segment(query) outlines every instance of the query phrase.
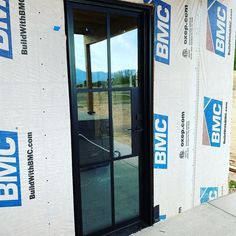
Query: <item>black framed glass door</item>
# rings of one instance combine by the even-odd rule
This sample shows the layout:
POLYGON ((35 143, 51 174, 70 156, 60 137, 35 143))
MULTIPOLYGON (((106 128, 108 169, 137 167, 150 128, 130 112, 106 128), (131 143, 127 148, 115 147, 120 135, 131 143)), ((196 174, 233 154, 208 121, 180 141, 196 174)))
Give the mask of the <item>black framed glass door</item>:
POLYGON ((143 203, 144 198, 142 193, 144 180, 143 173, 145 168, 144 153, 148 148, 143 140, 147 126, 144 111, 144 83, 142 63, 143 59, 142 48, 142 25, 141 16, 139 12, 109 8, 93 5, 71 3, 68 10, 70 62, 71 66, 71 84, 73 156, 74 182, 75 195, 76 206, 78 211, 81 227, 80 234, 87 235, 108 231, 128 222, 142 221, 143 203))

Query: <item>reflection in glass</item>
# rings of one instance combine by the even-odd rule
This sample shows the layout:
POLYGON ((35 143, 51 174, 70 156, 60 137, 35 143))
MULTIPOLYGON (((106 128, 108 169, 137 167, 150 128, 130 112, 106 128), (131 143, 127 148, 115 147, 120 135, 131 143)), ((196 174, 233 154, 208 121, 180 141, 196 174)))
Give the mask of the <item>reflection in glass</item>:
POLYGON ((131 219, 139 215, 139 170, 138 157, 133 157, 135 158, 130 158, 122 160, 118 160, 114 162, 114 167, 115 201, 115 220, 117 224, 123 221, 131 219))
POLYGON ((131 137, 131 95, 130 91, 119 91, 115 92, 113 91, 112 101, 113 109, 113 126, 114 148, 114 155, 115 157, 124 156, 132 154, 131 137))
POLYGON ((96 88, 107 87, 108 72, 107 59, 107 44, 106 21, 106 14, 76 10, 75 9, 74 16, 74 39, 76 71, 76 84, 78 88, 96 88))
MULTIPOLYGON (((138 41, 137 18, 112 14, 110 16, 110 25, 111 51, 107 52, 107 13, 92 12, 85 10, 74 9, 74 38, 76 73, 77 99, 78 125, 78 146, 80 170, 83 234, 86 235, 112 226, 112 214, 115 213, 115 223, 119 223, 133 218, 139 216, 139 157, 126 158, 121 160, 115 159, 111 159, 112 155, 110 148, 110 144, 114 144, 114 157, 123 157, 128 155, 132 155, 131 92, 130 87, 138 87, 138 41), (124 91, 113 91, 108 87, 108 53, 110 53, 111 61, 111 80, 109 83, 112 87, 127 87, 127 89, 116 89, 124 91), (113 114, 110 119, 113 123, 113 130, 110 130, 109 121, 109 111, 113 114), (109 100, 108 94, 112 93, 112 99, 109 100), (105 88, 107 89, 96 90, 93 88, 105 88), (113 212, 113 202, 115 206, 115 212, 113 212), (114 131, 111 138, 110 131, 114 131), (110 168, 114 176, 111 176, 110 168), (114 202, 110 200, 114 198, 114 202)), ((133 138, 136 136, 133 131, 133 138)))
POLYGON ((108 100, 108 96, 107 92, 93 92, 88 93, 77 93, 78 105, 79 133, 79 139, 80 161, 80 165, 83 166, 87 164, 93 164, 101 162, 109 159, 110 152, 109 149, 109 123, 108 100))
POLYGON ((86 54, 85 56, 84 40, 84 36, 82 35, 77 35, 79 34, 75 35, 74 36, 75 48, 75 52, 76 58, 75 56, 76 66, 76 83, 77 87, 82 87, 86 86, 86 82, 87 74, 85 64, 86 66, 85 58, 86 54))
POLYGON ((91 54, 91 65, 92 75, 93 87, 102 88, 103 88, 107 87, 108 83, 107 62, 107 52, 106 54, 107 48, 107 40, 103 40, 103 41, 95 43, 90 46, 91 54))
POLYGON ((125 16, 120 16, 113 15, 111 18, 111 67, 112 87, 138 87, 138 70, 137 72, 138 64, 138 39, 137 20, 136 18, 125 16))
POLYGON ((82 206, 83 231, 85 235, 86 234, 94 232, 105 228, 111 226, 111 192, 110 185, 111 187, 110 180, 110 165, 107 164, 107 166, 85 170, 81 170, 81 184, 82 206))

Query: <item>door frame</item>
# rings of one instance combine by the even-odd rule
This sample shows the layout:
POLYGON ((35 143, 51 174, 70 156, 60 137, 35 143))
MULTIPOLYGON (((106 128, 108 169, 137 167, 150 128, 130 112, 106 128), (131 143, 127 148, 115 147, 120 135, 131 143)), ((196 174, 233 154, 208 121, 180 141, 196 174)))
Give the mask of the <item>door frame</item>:
POLYGON ((72 36, 73 28, 73 20, 72 15, 73 5, 80 4, 91 6, 98 6, 122 11, 123 10, 140 14, 142 24, 141 35, 139 39, 139 49, 141 44, 143 47, 139 52, 139 58, 141 58, 138 65, 141 81, 140 88, 142 88, 142 100, 144 125, 144 129, 142 141, 146 158, 142 158, 140 165, 142 168, 141 173, 140 192, 142 193, 140 196, 140 211, 141 221, 129 221, 102 231, 98 234, 104 234, 113 232, 136 224, 141 222, 143 227, 152 225, 154 222, 154 204, 153 189, 154 185, 153 180, 153 65, 154 61, 153 56, 153 7, 147 5, 111 0, 64 0, 65 14, 65 21, 67 40, 67 52, 69 83, 70 105, 71 129, 72 159, 73 190, 74 202, 74 214, 75 232, 76 236, 83 236, 82 221, 81 192, 80 187, 80 171, 79 158, 76 158, 79 152, 79 148, 77 142, 77 132, 78 128, 77 111, 75 108, 77 105, 76 87, 74 82, 75 78, 75 69, 74 48, 72 36))

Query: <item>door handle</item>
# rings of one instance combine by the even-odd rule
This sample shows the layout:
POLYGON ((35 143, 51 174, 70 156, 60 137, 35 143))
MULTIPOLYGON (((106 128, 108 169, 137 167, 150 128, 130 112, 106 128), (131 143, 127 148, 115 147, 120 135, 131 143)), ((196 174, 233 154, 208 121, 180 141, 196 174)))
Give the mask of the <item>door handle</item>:
POLYGON ((137 133, 145 131, 142 129, 144 128, 139 128, 141 127, 137 128, 133 131, 137 133))
POLYGON ((127 130, 138 133, 141 132, 145 131, 142 129, 144 128, 137 127, 133 129, 132 128, 128 129, 127 130))

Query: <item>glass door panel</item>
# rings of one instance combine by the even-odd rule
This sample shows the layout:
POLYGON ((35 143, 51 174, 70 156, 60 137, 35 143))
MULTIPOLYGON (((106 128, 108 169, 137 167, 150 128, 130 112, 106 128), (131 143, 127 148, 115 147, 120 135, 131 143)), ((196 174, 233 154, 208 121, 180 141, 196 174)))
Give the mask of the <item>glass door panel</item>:
POLYGON ((108 227, 112 225, 111 208, 111 185, 110 166, 108 163, 106 166, 93 168, 81 169, 80 173, 81 177, 81 182, 82 212, 83 228, 84 234, 95 232, 108 227))
POLYGON ((132 154, 132 139, 131 126, 132 128, 131 121, 131 92, 129 91, 113 91, 112 95, 113 123, 113 129, 114 151, 114 157, 116 158, 124 156, 127 156, 132 154))
POLYGON ((109 131, 110 133, 109 124, 108 96, 108 92, 81 92, 77 94, 78 113, 79 127, 79 136, 80 158, 80 166, 82 166, 100 163, 110 159, 110 140, 109 131))
POLYGON ((104 88, 108 87, 108 73, 107 50, 107 17, 105 13, 94 12, 83 10, 78 10, 78 9, 74 11, 74 38, 76 73, 76 82, 77 88, 104 88))
POLYGON ((138 87, 138 33, 137 18, 123 15, 111 15, 110 21, 111 29, 111 67, 112 87, 138 87))
POLYGON ((76 127, 77 133, 76 139, 78 147, 77 152, 79 163, 83 234, 94 233, 127 221, 138 218, 140 213, 139 190, 140 185, 139 180, 140 140, 142 129, 142 120, 140 114, 138 64, 139 60, 138 55, 138 15, 125 12, 125 15, 119 15, 116 11, 98 7, 91 9, 87 6, 82 6, 82 9, 74 9, 73 15, 74 19, 74 45, 75 83, 73 97, 76 101, 76 112, 78 122, 76 127))
POLYGON ((129 220, 139 216, 139 161, 137 156, 133 158, 129 158, 121 160, 114 161, 114 175, 115 181, 114 185, 115 189, 115 219, 116 223, 124 222, 125 220, 129 220))
POLYGON ((108 86, 108 81, 107 62, 107 40, 102 40, 102 41, 91 44, 90 48, 91 52, 91 64, 92 76, 92 80, 93 82, 92 87, 103 88, 109 87, 108 86))
POLYGON ((136 116, 139 112, 138 108, 140 104, 138 100, 133 100, 134 96, 133 90, 139 91, 138 74, 138 28, 137 17, 112 14, 110 19, 111 31, 111 36, 110 40, 111 44, 111 67, 112 89, 113 130, 114 156, 114 188, 115 210, 115 224, 120 223, 139 216, 139 156, 132 157, 135 155, 139 155, 140 144, 139 142, 135 143, 133 142, 139 140, 139 135, 136 116), (120 161, 118 157, 122 158, 120 161), (134 151, 134 146, 136 150, 134 151))
POLYGON ((74 18, 74 38, 75 60, 76 71, 77 105, 78 129, 78 137, 80 172, 80 179, 81 199, 83 231, 85 235, 99 231, 112 226, 112 194, 111 186, 112 181, 110 156, 111 156, 110 134, 109 109, 108 74, 107 45, 107 13, 75 9, 73 14, 74 18), (103 89, 103 91, 98 90, 103 89))

